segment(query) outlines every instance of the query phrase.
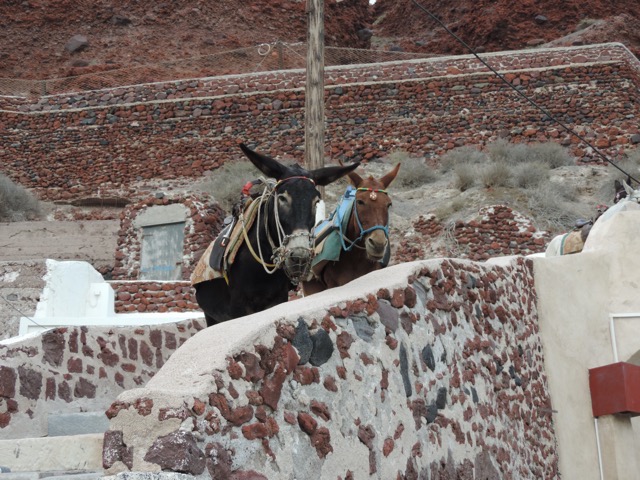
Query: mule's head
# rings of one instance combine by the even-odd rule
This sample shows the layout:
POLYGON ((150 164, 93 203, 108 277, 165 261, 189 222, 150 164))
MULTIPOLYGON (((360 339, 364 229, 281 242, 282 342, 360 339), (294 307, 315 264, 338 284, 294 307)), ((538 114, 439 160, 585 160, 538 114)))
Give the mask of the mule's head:
MULTIPOLYGON (((631 202, 640 203, 640 189, 634 189, 630 186, 631 184, 631 179, 629 176, 627 181, 622 180, 622 188, 624 189, 625 195, 621 198, 626 198, 626 200, 631 202)), ((616 184, 616 191, 618 187, 616 184)))
POLYGON ((616 204, 621 200, 627 197, 628 193, 627 188, 632 188, 628 186, 631 185, 631 180, 628 176, 626 183, 627 186, 625 188, 624 180, 621 182, 617 180, 614 181, 614 185, 615 191, 613 203, 616 204))
POLYGON ((315 186, 325 186, 354 170, 360 163, 343 166, 331 166, 309 171, 297 165, 286 166, 272 158, 258 153, 241 144, 241 149, 254 165, 267 176, 277 180, 270 202, 268 225, 269 235, 277 244, 274 249, 274 262, 282 268, 295 285, 308 276, 314 251, 314 239, 312 233, 315 220, 316 207, 320 199, 320 194, 315 186))
POLYGON ((379 179, 373 177, 363 178, 351 171, 348 175, 350 181, 356 189, 355 202, 348 229, 347 235, 350 239, 359 238, 366 251, 367 257, 371 262, 382 262, 389 247, 389 210, 392 204, 391 198, 386 190, 398 173, 401 164, 397 164, 392 170, 379 179))
POLYGON ((636 190, 631 187, 631 178, 632 177, 628 176, 626 181, 624 180, 621 181, 615 180, 614 183, 615 192, 614 197, 614 204, 617 204, 621 201, 629 202, 640 203, 640 189, 636 190))

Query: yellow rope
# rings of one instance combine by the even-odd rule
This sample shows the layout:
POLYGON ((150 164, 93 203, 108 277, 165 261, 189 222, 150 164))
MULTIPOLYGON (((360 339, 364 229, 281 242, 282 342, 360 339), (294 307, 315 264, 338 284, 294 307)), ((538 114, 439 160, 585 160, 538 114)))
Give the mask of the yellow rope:
MULTIPOLYGON (((277 266, 274 264, 270 264, 265 262, 259 257, 257 255, 253 249, 248 237, 248 235, 245 227, 244 218, 241 213, 240 218, 242 225, 242 233, 248 248, 254 259, 259 263, 269 268, 274 268, 277 266)), ((258 224, 256 227, 257 228, 261 227, 258 224)))

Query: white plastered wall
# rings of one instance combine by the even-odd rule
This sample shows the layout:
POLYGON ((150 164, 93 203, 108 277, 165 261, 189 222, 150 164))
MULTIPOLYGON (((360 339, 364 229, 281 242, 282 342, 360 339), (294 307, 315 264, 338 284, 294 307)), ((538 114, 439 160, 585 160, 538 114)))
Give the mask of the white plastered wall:
MULTIPOLYGON (((638 449, 629 417, 603 416, 598 419, 598 437, 592 411, 588 370, 615 362, 610 325, 610 314, 632 314, 640 311, 640 251, 637 247, 637 240, 640 236, 640 210, 621 212, 607 221, 594 226, 582 253, 565 256, 534 259, 535 284, 537 291, 541 333, 547 374, 554 412, 554 421, 558 444, 560 472, 564 478, 597 479, 639 479, 640 475, 636 458, 638 449)), ((616 323, 616 342, 620 361, 629 361, 640 349, 640 320, 618 319, 616 323)))

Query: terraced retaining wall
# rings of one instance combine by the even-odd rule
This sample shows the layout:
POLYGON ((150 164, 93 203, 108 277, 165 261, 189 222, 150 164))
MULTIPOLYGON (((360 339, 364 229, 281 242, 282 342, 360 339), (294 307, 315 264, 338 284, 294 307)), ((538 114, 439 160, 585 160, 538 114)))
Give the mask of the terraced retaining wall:
MULTIPOLYGON (((304 142, 304 71, 296 70, 157 83, 30 99, 11 97, 0 97, 0 123, 5 133, 1 154, 4 174, 49 200, 115 195, 131 199, 150 193, 138 184, 153 180, 173 182, 196 179, 227 161, 243 158, 237 144, 242 141, 272 156, 292 156, 301 161, 304 142)), ((369 159, 400 149, 432 159, 458 145, 482 145, 501 136, 515 142, 556 141, 568 146, 581 162, 599 161, 591 151, 566 133, 500 81, 471 55, 379 64, 330 67, 325 70, 325 92, 327 133, 325 154, 332 159, 350 160, 369 159)), ((484 58, 511 83, 614 158, 631 145, 639 143, 638 60, 621 44, 602 45, 484 54, 484 58)))

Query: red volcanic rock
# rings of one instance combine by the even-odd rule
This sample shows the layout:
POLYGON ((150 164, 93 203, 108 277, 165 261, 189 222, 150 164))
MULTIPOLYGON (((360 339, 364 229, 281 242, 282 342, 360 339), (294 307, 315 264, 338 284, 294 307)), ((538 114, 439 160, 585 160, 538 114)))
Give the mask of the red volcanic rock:
MULTIPOLYGON (((271 42, 275 39, 274 32, 284 32, 283 40, 289 42, 305 41, 307 25, 303 2, 286 2, 282 8, 273 8, 273 2, 265 1, 247 4, 233 0, 225 0, 204 4, 195 0, 181 0, 170 9, 164 9, 160 3, 151 9, 132 3, 120 8, 118 15, 114 15, 111 1, 99 0, 85 5, 66 0, 61 0, 43 10, 32 4, 23 4, 19 9, 4 1, 0 6, 0 16, 7 21, 0 38, 8 45, 11 38, 22 38, 28 34, 33 43, 12 42, 13 47, 2 52, 0 77, 38 79, 68 76, 72 74, 92 73, 137 66, 128 73, 126 84, 144 83, 157 80, 159 75, 184 75, 186 79, 211 75, 211 69, 197 63, 179 68, 157 67, 158 63, 184 57, 184 51, 169 38, 178 38, 189 44, 189 56, 200 57, 217 52, 256 45, 256 41, 271 42), (78 23, 92 33, 88 39, 75 31, 78 23), (244 21, 252 24, 252 34, 248 37, 242 26, 244 21), (46 24, 48 28, 35 30, 27 26, 46 24), (116 43, 111 39, 115 33, 119 39, 116 43), (29 66, 25 65, 24 58, 30 58, 29 66), (147 64, 148 68, 141 68, 140 64, 147 64)), ((371 40, 357 33, 371 23, 371 13, 367 0, 326 3, 325 27, 327 44, 345 47, 367 48, 371 40)), ((215 75, 238 73, 238 68, 250 68, 245 62, 231 62, 218 68, 215 75)))
POLYGON ((309 435, 312 435, 316 430, 317 426, 317 422, 310 414, 303 412, 299 412, 297 417, 299 426, 303 431, 309 435))

